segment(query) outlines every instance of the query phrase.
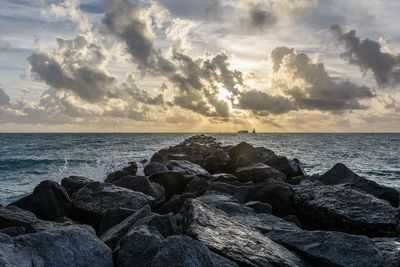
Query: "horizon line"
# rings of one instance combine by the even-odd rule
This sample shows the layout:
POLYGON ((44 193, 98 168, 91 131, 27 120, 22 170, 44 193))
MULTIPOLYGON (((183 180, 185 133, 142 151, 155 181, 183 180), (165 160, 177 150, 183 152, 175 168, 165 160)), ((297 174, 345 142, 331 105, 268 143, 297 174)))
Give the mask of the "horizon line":
POLYGON ((269 134, 400 134, 400 130, 399 132, 392 131, 394 132, 383 132, 351 131, 347 131, 315 132, 309 132, 305 131, 293 132, 287 131, 289 132, 272 132, 242 133, 227 131, 204 131, 182 132, 167 131, 165 132, 162 131, 146 132, 123 131, 119 132, 106 131, 90 132, 91 131, 85 132, 70 131, 64 132, 55 132, 57 131, 51 132, 52 131, 46 132, 47 131, 42 132, 38 131, 39 132, 0 132, 0 134, 231 134, 246 135, 269 134))

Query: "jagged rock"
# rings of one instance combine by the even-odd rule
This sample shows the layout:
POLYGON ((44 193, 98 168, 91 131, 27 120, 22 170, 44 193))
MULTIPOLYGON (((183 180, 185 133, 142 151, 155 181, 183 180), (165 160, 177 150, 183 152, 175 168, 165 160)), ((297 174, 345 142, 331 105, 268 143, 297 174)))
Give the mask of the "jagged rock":
POLYGON ((280 180, 282 181, 286 179, 286 175, 281 172, 267 165, 261 163, 257 163, 246 167, 242 167, 237 169, 234 174, 238 179, 241 182, 247 182, 251 181, 256 183, 260 183, 264 182, 269 179, 280 180))
POLYGON ((162 164, 165 162, 165 158, 163 154, 162 156, 162 154, 157 152, 158 153, 153 154, 153 155, 150 160, 151 164, 152 162, 156 162, 162 164))
POLYGON ((185 236, 170 236, 165 239, 154 229, 144 226, 133 229, 121 242, 121 246, 118 252, 117 263, 118 266, 136 266, 140 267, 153 266, 161 266, 165 267, 172 266, 184 267, 199 266, 213 266, 217 267, 222 266, 237 266, 236 264, 208 250, 208 248, 200 242, 189 237, 185 236))
POLYGON ((112 254, 110 249, 106 246, 95 236, 94 232, 86 228, 79 226, 66 226, 34 234, 23 235, 12 238, 0 234, 0 266, 47 266, 51 267, 68 266, 100 266, 108 267, 113 265, 112 260, 112 254))
POLYGON ((311 187, 295 188, 296 192, 294 204, 294 212, 306 229, 315 230, 326 230, 339 231, 354 234, 366 235, 372 237, 385 237, 397 236, 399 228, 400 216, 400 210, 391 206, 388 202, 378 199, 371 195, 349 188, 342 186, 320 186, 316 187, 311 187))
POLYGON ((183 206, 186 199, 191 198, 195 198, 196 196, 190 193, 185 193, 181 195, 175 195, 170 198, 162 207, 157 210, 157 213, 162 214, 166 214, 171 213, 171 212, 175 214, 179 213, 183 206))
POLYGON ((270 180, 269 181, 259 184, 249 190, 246 197, 246 201, 259 201, 270 204, 272 207, 272 214, 279 216, 284 216, 288 214, 291 214, 291 210, 293 206, 295 192, 292 187, 288 184, 280 181, 270 180))
POLYGON ((267 203, 263 203, 259 201, 250 201, 244 204, 246 205, 246 206, 251 208, 257 213, 271 213, 272 209, 272 207, 271 205, 267 203))
POLYGON ((384 262, 383 266, 388 267, 399 267, 400 265, 400 238, 372 238, 373 241, 377 247, 381 252, 384 258, 384 262))
POLYGON ((220 173, 218 174, 214 174, 211 176, 216 177, 212 179, 212 182, 222 182, 234 184, 239 182, 237 177, 231 174, 224 173, 220 173))
POLYGON ((221 210, 228 214, 229 216, 249 214, 255 215, 255 211, 251 208, 239 203, 237 199, 230 195, 215 191, 208 191, 206 194, 198 198, 200 200, 204 203, 211 206, 221 210))
POLYGON ((256 148, 249 144, 245 142, 241 142, 241 143, 229 149, 229 155, 232 161, 233 168, 235 169, 241 167, 245 167, 257 163, 263 163, 270 159, 276 157, 275 153, 272 151, 262 147, 256 148))
POLYGON ((242 266, 308 266, 303 260, 293 253, 264 236, 260 233, 235 220, 230 219, 227 214, 222 211, 209 206, 196 199, 191 199, 186 201, 185 208, 184 229, 186 234, 200 241, 204 244, 211 250, 233 261, 242 266))
POLYGON ((105 183, 94 182, 89 184, 76 193, 73 202, 72 210, 71 214, 72 218, 90 225, 97 229, 103 217, 108 209, 124 208, 137 210, 150 203, 155 200, 151 197, 149 197, 142 193, 105 183))
POLYGON ((306 175, 302 175, 298 176, 289 177, 284 181, 287 183, 293 185, 297 185, 303 182, 309 182, 311 178, 310 176, 306 175))
POLYGON ((157 173, 160 173, 168 171, 168 169, 165 165, 158 162, 150 162, 144 166, 144 173, 146 176, 150 176, 157 173))
POLYGON ((118 180, 123 177, 128 175, 135 176, 137 172, 138 168, 138 166, 136 162, 130 162, 129 165, 121 170, 116 171, 109 174, 105 180, 105 182, 110 183, 114 182, 114 181, 118 180))
POLYGON ((263 234, 276 230, 285 230, 290 231, 299 229, 299 227, 292 223, 268 213, 259 213, 261 214, 249 215, 239 215, 233 216, 233 218, 245 225, 254 229, 263 234))
POLYGON ((302 226, 300 220, 294 215, 288 214, 290 215, 286 215, 286 216, 282 218, 286 221, 294 224, 300 228, 302 228, 302 226))
POLYGON ((195 177, 194 179, 190 181, 184 190, 184 193, 191 193, 197 196, 201 196, 202 195, 208 190, 210 186, 210 182, 207 180, 199 177, 195 177))
MULTIPOLYGON (((0 229, 0 233, 5 234, 11 237, 13 237, 21 235, 26 234, 26 230, 25 227, 21 226, 11 226, 13 227, 8 227, 0 229)), ((1 259, 0 262, 1 264, 1 259)))
POLYGON ((61 181, 61 185, 65 188, 69 196, 72 197, 74 193, 75 193, 88 184, 94 182, 94 181, 88 178, 80 176, 72 176, 64 178, 61 181))
POLYGON ((99 236, 106 232, 107 230, 116 225, 122 222, 122 221, 136 212, 136 210, 128 209, 119 207, 115 209, 108 209, 105 213, 99 225, 98 232, 99 236))
POLYGON ((306 173, 303 168, 298 159, 290 160, 284 156, 279 156, 270 159, 265 162, 264 163, 280 171, 286 175, 286 177, 290 178, 292 177, 306 175, 306 173))
POLYGON ((231 170, 230 161, 229 155, 222 149, 218 149, 211 155, 205 158, 202 166, 205 169, 210 173, 214 174, 227 172, 231 170))
POLYGON ((182 172, 176 171, 168 171, 170 172, 158 173, 153 175, 149 177, 150 181, 153 182, 157 183, 163 186, 165 190, 165 199, 168 200, 175 194, 182 194, 183 191, 187 185, 195 176, 186 174, 182 172))
POLYGON ((272 240, 296 252, 309 260, 313 264, 316 266, 338 266, 347 267, 370 266, 383 266, 383 256, 371 240, 364 236, 360 236, 350 235, 338 232, 310 231, 299 231, 274 231, 267 234, 272 240))
POLYGON ((59 217, 69 216, 70 210, 70 199, 65 189, 60 185, 56 182, 50 180, 46 180, 41 182, 38 186, 36 186, 32 194, 22 199, 11 204, 32 212, 39 218, 45 220, 54 220, 59 217))
POLYGON ((246 185, 238 186, 231 184, 223 182, 212 182, 210 186, 209 190, 217 191, 223 193, 231 195, 236 198, 239 202, 245 202, 246 196, 249 190, 249 189, 253 187, 250 185, 246 185))
POLYGON ((331 185, 348 184, 350 187, 358 189, 371 194, 378 198, 386 200, 391 203, 391 205, 395 207, 399 207, 400 199, 400 192, 396 189, 381 185, 375 182, 359 176, 348 168, 342 163, 337 163, 333 168, 329 170, 317 179, 326 185, 331 185))
POLYGON ((189 155, 182 153, 181 154, 177 153, 178 154, 167 154, 166 157, 166 161, 172 160, 187 161, 192 161, 192 159, 189 155))
POLYGON ((0 207, 0 230, 1 228, 12 227, 16 226, 31 227, 29 226, 37 221, 37 220, 36 216, 32 213, 28 211, 18 208, 20 207, 14 206, 10 206, 6 207, 0 207))
POLYGON ((117 186, 129 189, 135 191, 144 193, 146 195, 150 196, 154 198, 156 204, 163 202, 165 198, 164 188, 158 184, 154 183, 151 183, 147 177, 143 176, 125 176, 112 183, 113 184, 117 186))
POLYGON ((123 221, 107 230, 105 233, 100 236, 100 239, 108 246, 113 250, 117 245, 119 241, 124 235, 128 233, 128 232, 138 220, 139 220, 150 215, 151 214, 151 210, 149 206, 145 206, 128 217, 123 220, 123 221))
POLYGON ((159 233, 164 237, 180 234, 175 217, 172 213, 168 213, 170 214, 162 215, 156 214, 152 214, 146 217, 142 218, 135 222, 134 227, 137 226, 144 225, 156 228, 159 233))
POLYGON ((166 164, 167 168, 172 171, 177 171, 184 172, 188 174, 197 175, 202 175, 206 176, 210 175, 207 171, 200 166, 192 162, 185 160, 170 160, 166 162, 166 164))

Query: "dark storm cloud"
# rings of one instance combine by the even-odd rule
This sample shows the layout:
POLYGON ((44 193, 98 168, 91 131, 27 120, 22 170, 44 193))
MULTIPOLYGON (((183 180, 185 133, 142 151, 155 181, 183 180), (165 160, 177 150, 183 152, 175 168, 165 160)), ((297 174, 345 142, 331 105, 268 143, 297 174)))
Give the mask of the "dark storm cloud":
POLYGON ((174 66, 166 59, 162 56, 160 51, 154 48, 153 40, 154 38, 154 34, 152 28, 152 19, 145 8, 138 3, 134 3, 128 0, 113 0, 111 1, 105 1, 105 9, 106 11, 104 19, 102 21, 108 31, 116 36, 120 39, 125 42, 128 51, 141 70, 159 73, 171 72, 174 71, 174 66))
POLYGON ((354 30, 344 33, 342 29, 339 25, 332 25, 331 30, 334 35, 344 47, 346 51, 340 55, 351 64, 359 66, 363 72, 367 72, 368 70, 372 72, 377 83, 383 86, 393 86, 400 83, 400 55, 384 52, 380 43, 376 41, 368 39, 361 40, 360 38, 356 36, 356 31, 354 30))
POLYGON ((0 90, 0 106, 7 106, 10 102, 10 98, 1 87, 0 90))
POLYGON ((239 99, 239 103, 238 107, 241 109, 250 110, 257 114, 261 115, 276 114, 283 114, 295 109, 295 104, 287 98, 280 96, 273 96, 264 92, 259 91, 255 90, 251 90, 242 93, 239 99))

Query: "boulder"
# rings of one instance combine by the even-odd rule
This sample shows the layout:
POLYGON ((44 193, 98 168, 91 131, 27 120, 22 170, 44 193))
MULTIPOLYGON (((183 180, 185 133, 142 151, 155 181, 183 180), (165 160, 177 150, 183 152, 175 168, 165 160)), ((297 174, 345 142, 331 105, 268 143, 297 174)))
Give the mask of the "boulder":
POLYGON ((198 198, 200 200, 204 203, 208 205, 221 210, 228 214, 230 216, 239 215, 243 215, 248 214, 255 215, 255 211, 251 208, 239 203, 237 199, 230 195, 215 191, 208 191, 206 194, 198 198))
POLYGON ((60 185, 56 182, 50 180, 46 180, 41 182, 38 186, 36 186, 32 194, 22 199, 11 204, 32 212, 39 218, 45 220, 54 220, 59 217, 69 216, 70 210, 70 199, 65 189, 60 185))
POLYGON ((150 203, 155 199, 149 197, 142 193, 105 183, 94 182, 87 185, 75 194, 73 201, 72 211, 71 214, 72 218, 90 225, 97 229, 103 217, 108 209, 124 208, 137 210, 150 203))
POLYGON ((267 203, 263 203, 259 201, 250 201, 244 204, 246 205, 246 206, 251 208, 257 213, 271 213, 272 211, 272 207, 271 205, 267 203))
POLYGON ((382 266, 389 267, 399 267, 400 265, 400 238, 372 238, 373 241, 377 247, 381 252, 384 258, 384 265, 382 266))
POLYGON ((148 162, 144 167, 144 173, 146 176, 150 176, 157 173, 160 173, 168 171, 168 169, 165 165, 158 162, 148 162))
POLYGON ((214 174, 211 176, 215 178, 212 179, 212 182, 222 182, 234 184, 236 183, 240 183, 237 177, 231 174, 224 173, 220 173, 218 174, 214 174))
POLYGON ((234 174, 238 179, 241 182, 247 182, 251 181, 256 183, 260 183, 264 182, 269 179, 279 180, 284 181, 286 178, 285 174, 267 165, 261 163, 257 163, 246 167, 242 167, 237 169, 234 174))
POLYGON ((316 266, 338 266, 347 267, 370 266, 385 266, 382 255, 374 243, 368 238, 364 236, 360 236, 350 235, 338 232, 312 231, 299 231, 273 231, 266 235, 272 239, 272 240, 296 252, 307 259, 311 263, 316 266))
POLYGON ((183 206, 186 199, 192 198, 196 198, 196 196, 190 193, 185 193, 181 195, 175 195, 170 198, 164 205, 157 210, 157 213, 162 214, 167 214, 172 212, 172 213, 176 214, 180 212, 183 206))
POLYGON ((151 210, 149 206, 146 206, 141 209, 137 211, 123 220, 123 221, 116 225, 108 229, 105 233, 100 236, 100 239, 109 247, 113 250, 116 248, 118 243, 123 236, 126 235, 136 222, 141 219, 150 215, 151 214, 151 210))
POLYGON ((166 162, 166 164, 167 168, 172 171, 178 171, 193 175, 197 175, 210 176, 209 172, 204 169, 200 166, 192 162, 185 160, 170 160, 166 162))
POLYGON ((23 235, 12 238, 5 235, 0 235, 0 266, 47 266, 51 267, 68 266, 102 266, 106 267, 113 266, 111 250, 106 246, 95 236, 94 232, 85 227, 75 226, 67 226, 33 234, 23 235))
POLYGON ((264 236, 260 233, 235 220, 230 219, 227 214, 222 211, 207 205, 196 199, 191 199, 186 202, 185 207, 184 230, 186 234, 200 241, 204 244, 211 250, 235 262, 241 266, 308 266, 305 262, 295 254, 264 236))
POLYGON ((230 161, 229 155, 222 149, 218 149, 211 155, 205 158, 202 166, 205 169, 210 173, 214 174, 219 173, 229 172, 231 170, 230 161))
POLYGON ((284 182, 272 180, 259 184, 252 188, 247 192, 246 201, 258 201, 272 205, 272 214, 279 216, 283 216, 291 214, 292 210, 295 193, 294 189, 288 184, 284 182))
POLYGON ((132 176, 128 175, 123 177, 116 181, 111 184, 113 184, 117 186, 129 189, 135 191, 144 193, 146 195, 153 197, 155 201, 155 204, 158 204, 164 201, 165 197, 164 188, 158 184, 156 183, 151 183, 147 177, 143 176, 132 176))
POLYGON ((153 229, 141 226, 143 227, 134 228, 121 242, 120 250, 118 251, 117 262, 117 266, 136 266, 140 267, 153 266, 176 267, 209 266, 213 266, 217 267, 222 266, 237 266, 236 264, 212 252, 202 243, 187 236, 171 236, 164 239, 153 229))
POLYGON ((301 187, 295 188, 296 192, 293 212, 300 219, 301 223, 306 229, 315 230, 324 230, 339 231, 352 234, 366 235, 370 237, 389 237, 398 235, 400 216, 400 210, 391 206, 388 202, 377 198, 369 194, 343 186, 320 186, 316 187, 301 187))
POLYGON ((171 213, 165 215, 153 214, 152 214, 146 217, 142 218, 135 222, 134 227, 137 226, 144 225, 148 226, 153 227, 164 237, 180 234, 180 229, 179 231, 175 218, 175 216, 171 213))
POLYGON ((129 209, 123 208, 117 207, 119 208, 112 209, 108 209, 103 216, 101 221, 97 232, 99 236, 106 232, 107 230, 116 225, 122 222, 122 221, 136 212, 136 210, 129 209))
POLYGON ((249 190, 249 189, 253 187, 252 185, 244 185, 238 186, 231 184, 223 182, 212 182, 210 186, 209 190, 217 191, 223 193, 228 194, 236 198, 241 203, 245 202, 246 196, 249 190))
POLYGON ((302 176, 307 175, 298 159, 290 160, 287 157, 283 156, 279 156, 270 159, 263 163, 270 166, 280 171, 286 175, 289 178, 297 176, 302 176))
POLYGON ((28 233, 27 232, 25 228, 26 227, 20 226, 11 226, 13 227, 8 227, 0 229, 0 233, 5 234, 11 237, 13 237, 21 235, 28 233))
POLYGON ((263 163, 270 159, 276 157, 274 152, 265 148, 261 147, 256 148, 249 144, 245 142, 241 142, 241 143, 229 149, 228 153, 231 159, 233 169, 241 167, 245 167, 257 163, 263 163))
POLYGON ((165 199, 168 200, 175 194, 182 194, 182 193, 187 185, 195 176, 186 174, 186 173, 181 172, 177 171, 168 171, 170 172, 158 173, 153 175, 149 177, 150 181, 153 182, 157 183, 164 187, 165 191, 165 199))
POLYGON ((154 154, 153 155, 150 160, 150 163, 155 162, 162 164, 166 163, 165 162, 165 158, 164 155, 158 152, 154 154))
POLYGON ((114 181, 118 180, 123 177, 128 175, 135 176, 137 172, 138 168, 138 166, 136 162, 130 162, 128 166, 123 168, 122 170, 118 170, 109 174, 105 180, 105 182, 110 183, 114 182, 114 181))
POLYGON ((210 182, 207 180, 199 177, 195 177, 194 179, 189 182, 184 190, 184 193, 191 193, 195 195, 196 196, 200 196, 204 194, 209 188, 210 186, 210 182))
POLYGON ((21 209, 16 206, 9 206, 7 207, 0 207, 0 229, 10 227, 20 226, 25 227, 29 227, 34 223, 37 221, 37 220, 36 216, 32 213, 28 211, 21 209))
POLYGON ((88 178, 80 176, 72 176, 64 178, 61 181, 61 185, 65 188, 69 196, 72 198, 73 194, 75 193, 88 184, 94 182, 94 181, 88 178))
POLYGON ((359 176, 342 163, 337 163, 336 165, 318 178, 319 181, 326 185, 332 185, 347 184, 351 187, 368 193, 373 195, 378 198, 386 200, 391 203, 391 205, 395 207, 399 207, 400 197, 400 192, 396 189, 381 185, 375 182, 359 176))

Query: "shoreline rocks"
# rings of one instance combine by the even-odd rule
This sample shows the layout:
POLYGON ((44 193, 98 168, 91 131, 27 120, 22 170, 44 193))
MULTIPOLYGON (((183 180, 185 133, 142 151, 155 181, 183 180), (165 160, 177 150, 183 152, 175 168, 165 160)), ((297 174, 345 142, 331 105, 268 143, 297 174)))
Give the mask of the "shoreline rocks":
POLYGON ((142 161, 144 173, 137 174, 138 164, 132 162, 122 169, 109 174, 104 182, 97 182, 81 176, 65 177, 60 184, 53 181, 42 181, 31 194, 5 207, 0 206, 0 266, 168 266, 194 267, 203 266, 381 266, 400 267, 400 195, 399 191, 359 176, 344 165, 339 163, 323 174, 306 175, 299 159, 289 159, 268 149, 243 142, 236 145, 222 146, 215 138, 203 135, 195 135, 174 146, 162 149, 154 154, 148 162, 142 161))

